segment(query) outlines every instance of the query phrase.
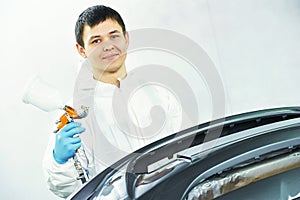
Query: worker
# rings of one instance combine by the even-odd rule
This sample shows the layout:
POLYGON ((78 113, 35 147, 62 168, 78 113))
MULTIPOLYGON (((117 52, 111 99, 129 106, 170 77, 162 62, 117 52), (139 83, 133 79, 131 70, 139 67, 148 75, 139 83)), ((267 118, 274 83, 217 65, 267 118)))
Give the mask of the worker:
POLYGON ((79 74, 80 79, 75 87, 73 100, 75 105, 84 105, 90 107, 88 117, 67 124, 57 134, 51 133, 48 146, 45 153, 43 164, 46 180, 50 190, 59 197, 66 198, 83 186, 78 179, 78 174, 74 167, 74 162, 73 158, 76 152, 88 179, 91 179, 106 168, 124 156, 148 144, 178 131, 181 127, 182 111, 178 100, 174 94, 162 86, 153 84, 143 84, 142 78, 138 76, 138 73, 134 73, 133 66, 129 71, 126 65, 127 50, 130 42, 128 33, 123 20, 118 12, 111 8, 103 5, 98 5, 87 8, 79 16, 75 28, 77 53, 85 59, 79 74))

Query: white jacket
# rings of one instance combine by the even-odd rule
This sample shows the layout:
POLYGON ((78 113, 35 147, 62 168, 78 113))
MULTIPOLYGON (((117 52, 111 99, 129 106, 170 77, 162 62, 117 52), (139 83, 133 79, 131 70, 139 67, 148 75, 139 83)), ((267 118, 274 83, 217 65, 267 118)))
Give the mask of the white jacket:
MULTIPOLYGON (((82 147, 79 151, 78 157, 82 165, 87 171, 90 179, 121 158, 130 153, 144 146, 176 132, 181 129, 182 115, 182 110, 179 101, 172 92, 162 86, 154 84, 141 84, 140 80, 132 74, 128 73, 127 77, 121 81, 120 88, 110 84, 89 80, 77 88, 77 92, 78 96, 75 95, 74 99, 79 97, 79 101, 74 105, 79 104, 91 107, 87 118, 78 120, 86 130, 80 136, 82 140, 82 147), (139 87, 134 86, 139 85, 139 87)), ((57 164, 54 159, 52 154, 55 143, 55 134, 51 133, 49 141, 49 144, 46 150, 43 163, 45 177, 50 190, 58 196, 65 198, 83 186, 77 179, 78 175, 75 169, 73 158, 64 164, 57 164)), ((86 80, 84 76, 81 80, 86 80)))

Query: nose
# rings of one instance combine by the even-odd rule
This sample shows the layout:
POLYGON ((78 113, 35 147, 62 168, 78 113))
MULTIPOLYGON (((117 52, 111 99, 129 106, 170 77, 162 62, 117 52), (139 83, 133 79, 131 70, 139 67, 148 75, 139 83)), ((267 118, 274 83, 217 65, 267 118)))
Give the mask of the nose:
POLYGON ((110 51, 114 49, 114 46, 110 43, 112 42, 106 41, 103 43, 103 50, 106 51, 110 51))

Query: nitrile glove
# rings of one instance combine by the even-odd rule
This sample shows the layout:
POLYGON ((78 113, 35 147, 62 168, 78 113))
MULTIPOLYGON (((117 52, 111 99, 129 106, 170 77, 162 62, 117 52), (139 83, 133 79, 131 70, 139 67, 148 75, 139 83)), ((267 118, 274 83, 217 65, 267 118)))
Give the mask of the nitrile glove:
POLYGON ((56 135, 55 147, 53 151, 54 160, 58 163, 63 164, 67 162, 69 158, 73 157, 75 155, 75 151, 79 148, 81 147, 81 139, 77 135, 85 131, 85 130, 81 125, 80 123, 76 122, 70 122, 61 129, 56 135))

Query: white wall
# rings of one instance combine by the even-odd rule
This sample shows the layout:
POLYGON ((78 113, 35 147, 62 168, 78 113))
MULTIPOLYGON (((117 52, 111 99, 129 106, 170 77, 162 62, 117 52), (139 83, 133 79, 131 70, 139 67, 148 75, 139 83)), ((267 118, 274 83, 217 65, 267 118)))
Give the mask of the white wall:
POLYGON ((226 110, 228 114, 263 108, 281 106, 300 105, 300 94, 297 87, 300 71, 300 58, 299 54, 300 38, 300 2, 296 0, 229 0, 225 1, 215 0, 176 0, 159 0, 143 1, 139 0, 119 1, 115 0, 105 1, 55 1, 43 1, 31 0, 25 1, 11 0, 0 3, 1 30, 0 37, 1 50, 0 89, 2 91, 0 108, 1 112, 1 149, 0 158, 1 162, 0 173, 1 180, 0 199, 57 199, 47 189, 42 175, 41 162, 48 138, 48 133, 52 132, 54 113, 46 113, 21 102, 21 95, 25 84, 32 75, 37 73, 48 82, 59 88, 65 101, 71 97, 79 59, 75 50, 74 25, 78 15, 88 6, 100 3, 110 6, 121 13, 129 30, 141 28, 165 28, 188 36, 205 49, 215 63, 223 79, 227 97, 226 110))

